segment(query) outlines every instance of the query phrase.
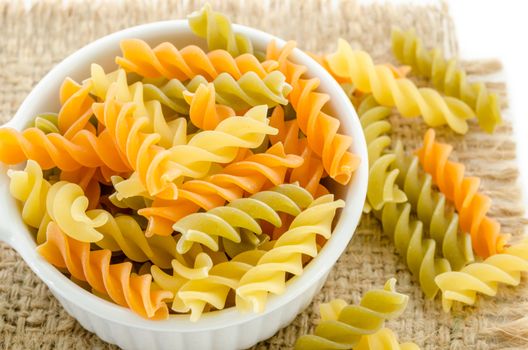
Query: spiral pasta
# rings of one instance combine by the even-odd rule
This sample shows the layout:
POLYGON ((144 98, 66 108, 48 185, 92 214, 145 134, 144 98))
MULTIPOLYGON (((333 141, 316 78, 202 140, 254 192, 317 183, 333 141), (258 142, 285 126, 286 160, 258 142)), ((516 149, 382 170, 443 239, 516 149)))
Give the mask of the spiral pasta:
POLYGON ((90 132, 95 132, 95 128, 88 123, 93 114, 91 107, 95 100, 89 95, 91 87, 90 84, 80 85, 68 78, 63 82, 60 91, 60 96, 61 108, 58 114, 57 120, 60 133, 69 139, 71 138, 79 131, 87 128, 90 132))
POLYGON ((331 72, 335 75, 342 77, 349 77, 357 89, 366 93, 371 92, 378 103, 383 106, 391 107, 395 106, 403 117, 414 117, 421 115, 427 125, 434 127, 447 124, 454 132, 464 134, 468 131, 467 119, 474 117, 474 113, 470 107, 461 100, 451 97, 443 97, 433 89, 427 88, 418 88, 408 78, 395 78, 390 68, 384 65, 374 65, 372 59, 366 52, 353 50, 347 42, 341 39, 338 43, 337 52, 326 56, 325 59, 331 72))
POLYGON ((43 113, 36 116, 34 121, 33 126, 39 129, 46 134, 53 133, 59 133, 58 124, 58 114, 54 113, 43 113))
POLYGON ((459 67, 459 63, 455 58, 446 60, 439 48, 428 51, 423 47, 422 42, 417 36, 414 30, 404 32, 399 29, 395 28, 392 31, 392 50, 397 59, 402 63, 410 66, 417 74, 430 80, 435 88, 443 92, 447 95, 459 98, 470 106, 476 114, 480 127, 488 133, 492 133, 497 125, 500 124, 502 119, 500 110, 500 106, 497 95, 488 91, 484 83, 478 82, 471 83, 467 80, 466 73, 463 69, 459 67))
POLYGON ((435 281, 435 277, 444 272, 451 271, 451 267, 448 260, 435 256, 436 250, 436 242, 432 239, 428 238, 424 238, 423 229, 423 223, 418 220, 414 220, 410 218, 411 206, 409 203, 386 203, 380 214, 383 230, 394 243, 400 255, 409 268, 412 274, 418 279, 420 286, 426 297, 433 299, 436 295, 438 291, 438 287, 435 281))
POLYGON ((325 187, 320 183, 321 178, 325 176, 324 168, 320 158, 314 154, 306 141, 306 138, 299 138, 299 126, 296 120, 290 120, 286 121, 284 110, 280 105, 274 108, 270 120, 270 125, 278 130, 278 134, 269 137, 272 145, 283 144, 286 153, 298 155, 303 159, 302 163, 299 167, 293 168, 289 175, 289 183, 297 182, 311 193, 315 198, 328 193, 325 187))
POLYGON ((74 183, 64 181, 60 181, 52 185, 49 190, 47 195, 45 208, 47 208, 48 215, 65 234, 81 242, 96 242, 103 238, 103 235, 96 229, 107 222, 108 216, 102 213, 90 217, 87 211, 89 200, 85 195, 81 187, 74 183))
POLYGON ((103 235, 102 239, 96 242, 99 247, 115 252, 121 252, 129 259, 136 262, 143 262, 150 261, 161 268, 166 269, 171 268, 171 261, 179 256, 176 250, 176 240, 171 236, 161 237, 163 236, 145 237, 143 231, 135 219, 128 215, 119 215, 115 217, 103 210, 99 209, 88 211, 87 215, 91 218, 95 218, 100 215, 107 218, 104 225, 97 227, 97 231, 103 235))
POLYGON ((219 250, 219 237, 237 243, 241 243, 241 230, 247 234, 259 236, 263 233, 258 220, 265 221, 276 227, 282 226, 282 222, 278 212, 286 213, 296 217, 302 210, 310 205, 313 199, 309 192, 299 186, 290 184, 283 184, 266 191, 258 192, 247 198, 235 199, 225 206, 217 207, 206 212, 190 214, 181 219, 173 225, 173 229, 182 234, 178 241, 177 250, 182 254, 188 251, 194 243, 199 243, 214 251, 219 250))
POLYGON ((277 69, 277 62, 270 60, 260 63, 256 57, 250 54, 243 54, 235 58, 228 52, 224 50, 216 50, 206 53, 197 46, 190 45, 179 50, 173 45, 167 42, 152 48, 144 41, 137 39, 124 39, 120 44, 123 56, 116 58, 116 63, 121 67, 130 72, 134 72, 146 78, 157 78, 176 79, 183 81, 190 79, 197 75, 202 75, 209 81, 214 80, 221 72, 226 72, 236 79, 240 79, 243 74, 251 71, 256 73, 260 78, 264 78, 267 73, 277 69))
MULTIPOLYGON (((211 306, 215 309, 222 309, 225 307, 229 291, 236 289, 242 276, 254 266, 265 252, 260 250, 252 250, 242 253, 228 261, 219 263, 211 267, 202 262, 205 266, 201 269, 202 273, 196 273, 190 274, 177 263, 174 266, 174 275, 172 276, 166 274, 158 268, 153 266, 152 271, 156 283, 165 288, 172 291, 175 296, 172 305, 172 309, 180 313, 184 313, 191 312, 190 320, 194 322, 198 321, 201 315, 207 308, 211 306)), ((197 271, 196 267, 201 267, 196 265, 194 271, 197 271)))
POLYGON ((448 272, 438 275, 435 280, 442 292, 442 302, 444 310, 448 312, 451 308, 454 302, 459 302, 470 305, 474 305, 478 292, 490 296, 495 296, 500 283, 512 286, 520 285, 521 273, 528 271, 528 241, 525 237, 520 243, 505 248, 503 253, 492 255, 482 262, 476 262, 468 265, 459 271, 448 272))
POLYGON ((265 153, 251 154, 246 158, 232 163, 219 172, 203 180, 190 180, 182 184, 179 189, 179 198, 174 201, 155 200, 150 207, 139 210, 139 214, 149 219, 149 226, 146 234, 168 235, 173 232, 172 225, 186 215, 196 212, 201 208, 208 210, 218 206, 224 205, 226 201, 231 201, 242 197, 245 193, 253 194, 258 192, 267 186, 279 185, 285 182, 287 170, 298 167, 303 163, 301 158, 291 154, 286 154, 282 144, 278 143, 268 149, 265 153))
POLYGON ((253 47, 251 42, 248 37, 242 34, 234 32, 229 18, 223 14, 212 10, 211 5, 207 2, 201 9, 192 13, 188 17, 188 22, 190 27, 194 34, 198 36, 206 39, 209 50, 221 49, 225 49, 234 57, 238 56, 245 53, 253 53, 253 47))
POLYGON ((14 129, 5 127, 0 129, 0 161, 6 164, 17 164, 29 160, 34 160, 45 170, 56 167, 65 171, 75 171, 83 168, 106 168, 112 174, 126 173, 130 170, 124 162, 110 137, 106 129, 97 136, 89 130, 82 130, 78 132, 69 139, 62 135, 55 133, 46 134, 40 129, 33 127, 28 128, 21 132, 14 129))
POLYGON ((491 198, 478 192, 480 179, 473 177, 464 177, 464 165, 448 160, 449 156, 452 150, 452 146, 436 142, 434 130, 429 129, 424 136, 424 144, 416 153, 424 170, 432 176, 432 180, 444 194, 454 205, 459 215, 459 225, 462 230, 471 234, 473 248, 476 254, 484 258, 502 251, 510 235, 500 234, 500 225, 496 220, 489 218, 486 214, 491 204, 491 198))
MULTIPOLYGON (((119 197, 128 197, 145 193, 164 199, 176 199, 178 195, 178 188, 175 181, 185 176, 193 178, 199 178, 207 175, 213 162, 218 163, 228 163, 235 158, 239 148, 253 148, 258 146, 263 142, 265 135, 276 133, 276 129, 269 126, 266 116, 267 106, 255 106, 242 117, 231 117, 224 120, 213 130, 200 132, 194 135, 186 144, 176 145, 167 150, 156 144, 159 139, 159 135, 142 131, 148 124, 147 118, 133 118, 132 113, 135 105, 129 103, 121 104, 111 98, 104 103, 96 103, 93 107, 96 116, 101 120, 112 135, 122 153, 126 155, 128 161, 135 171, 128 180, 119 183, 116 187, 119 197)), ((185 125, 185 119, 180 119, 185 125)))
POLYGON ((284 73, 287 82, 293 87, 288 97, 297 115, 297 120, 300 130, 307 136, 307 141, 311 148, 322 160, 324 168, 333 179, 342 184, 346 184, 350 181, 352 174, 358 166, 360 161, 358 156, 348 150, 352 142, 351 138, 338 132, 340 125, 339 120, 323 112, 323 108, 329 100, 329 95, 324 93, 316 92, 320 80, 316 78, 302 80, 302 76, 308 68, 291 62, 288 58, 296 43, 291 42, 281 49, 277 47, 275 41, 271 41, 267 49, 267 59, 276 59, 279 63, 279 70, 284 73))
POLYGON ((403 313, 408 303, 408 296, 397 292, 395 288, 396 279, 389 279, 383 289, 374 289, 366 292, 358 305, 349 305, 342 300, 334 300, 327 304, 321 304, 321 312, 322 318, 321 323, 317 326, 313 335, 302 335, 295 344, 295 350, 308 349, 355 349, 365 336, 375 334, 383 327, 385 320, 394 319, 403 313), (323 313, 324 309, 328 312, 323 313))
POLYGON ((28 225, 34 228, 39 228, 44 219, 47 214, 46 209, 46 201, 49 190, 51 186, 43 177, 43 172, 39 165, 34 161, 29 160, 26 165, 23 171, 8 170, 8 175, 10 179, 9 189, 12 196, 19 201, 23 203, 22 212, 22 220, 28 225))
POLYGON ((389 202, 400 203, 408 200, 405 194, 396 184, 396 180, 400 171, 390 166, 396 161, 396 156, 391 152, 385 151, 391 146, 391 138, 387 134, 391 129, 391 124, 385 119, 390 115, 391 111, 388 107, 382 107, 377 104, 372 96, 367 96, 361 103, 357 111, 360 117, 360 121, 364 132, 367 145, 369 165, 369 182, 367 192, 367 200, 364 207, 364 212, 370 212, 372 209, 377 210, 381 210, 384 204, 389 202))
POLYGON ((468 233, 458 232, 458 216, 450 207, 447 211, 445 196, 432 188, 432 180, 431 175, 420 170, 419 162, 417 156, 407 156, 404 151, 401 142, 398 141, 394 149, 396 160, 392 167, 400 171, 397 183, 403 190, 407 196, 408 200, 417 216, 427 230, 430 237, 436 241, 437 255, 445 257, 449 262, 453 270, 459 270, 468 263, 474 260, 471 241, 471 237, 468 233))
POLYGON ((316 236, 320 235, 326 239, 330 238, 332 222, 337 209, 344 206, 344 201, 334 199, 333 195, 329 194, 315 199, 308 208, 303 211, 294 218, 288 230, 281 235, 270 250, 265 253, 258 261, 257 265, 244 274, 236 290, 236 306, 242 310, 252 309, 256 312, 262 312, 264 308, 269 293, 280 294, 284 292, 286 281, 286 274, 300 275, 303 271, 303 254, 313 258, 318 252, 316 236))
POLYGON ((111 263, 111 252, 107 250, 90 251, 90 244, 78 241, 64 234, 56 224, 52 222, 47 227, 47 241, 37 247, 38 252, 56 267, 66 269, 75 279, 87 282, 96 292, 107 296, 117 304, 128 308, 143 317, 151 319, 166 319, 168 315, 168 308, 164 301, 173 297, 171 291, 154 290, 151 283, 152 277, 148 275, 137 275, 132 272, 132 264, 127 262, 116 264, 111 263))
POLYGON ((421 349, 414 343, 408 342, 400 344, 396 335, 393 331, 388 328, 382 328, 377 332, 371 335, 367 335, 362 337, 359 342, 354 348, 354 350, 417 350, 421 349))

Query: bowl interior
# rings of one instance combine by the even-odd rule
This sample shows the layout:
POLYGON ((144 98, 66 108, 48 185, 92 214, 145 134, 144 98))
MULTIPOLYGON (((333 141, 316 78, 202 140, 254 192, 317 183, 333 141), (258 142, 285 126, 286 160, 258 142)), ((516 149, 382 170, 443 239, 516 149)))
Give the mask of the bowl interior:
MULTIPOLYGON (((242 314, 232 308, 204 314, 200 322, 191 323, 186 315, 171 316, 169 320, 161 321, 151 321, 143 319, 124 308, 99 298, 76 285, 36 253, 33 236, 21 219, 19 206, 9 193, 9 181, 6 175, 6 166, 0 166, 0 199, 3 203, 4 209, 0 214, 0 225, 7 242, 17 250, 36 274, 57 294, 75 303, 85 310, 116 322, 146 329, 187 332, 218 328, 245 322, 260 315, 251 313, 242 314)), ((332 182, 331 189, 337 197, 346 200, 346 206, 339 211, 332 237, 325 245, 318 256, 307 266, 303 275, 292 279, 288 282, 288 287, 282 296, 270 296, 264 315, 288 303, 327 273, 344 250, 352 236, 360 217, 366 192, 368 173, 367 151, 363 134, 356 114, 350 102, 340 87, 323 68, 307 55, 299 50, 295 50, 291 59, 308 67, 308 76, 316 76, 322 81, 318 90, 332 95, 327 111, 341 119, 341 132, 353 136, 351 151, 361 156, 361 164, 348 186, 341 186, 332 182)), ((107 72, 116 69, 115 56, 120 55, 119 42, 126 38, 140 38, 153 45, 166 41, 173 43, 179 48, 191 44, 206 48, 205 41, 192 34, 185 20, 158 22, 127 29, 102 38, 84 47, 67 58, 46 75, 28 96, 8 126, 21 130, 39 113, 59 110, 58 92, 64 78, 70 77, 77 81, 81 81, 89 77, 91 63, 99 63, 107 72)), ((257 50, 264 50, 271 39, 283 45, 284 41, 266 33, 240 25, 235 25, 235 31, 244 33, 250 37, 257 50)))

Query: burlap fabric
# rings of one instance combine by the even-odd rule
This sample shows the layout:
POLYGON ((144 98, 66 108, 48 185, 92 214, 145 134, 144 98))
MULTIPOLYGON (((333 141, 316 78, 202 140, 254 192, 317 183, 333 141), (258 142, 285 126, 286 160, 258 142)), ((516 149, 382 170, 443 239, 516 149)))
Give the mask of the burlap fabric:
MULTIPOLYGON (((509 323, 524 315, 527 308, 526 284, 513 288, 502 287, 496 298, 479 298, 476 308, 458 308, 450 315, 442 312, 439 300, 425 300, 417 284, 399 258, 392 244, 382 233, 377 219, 365 216, 347 250, 335 267, 322 291, 310 306, 293 323, 256 348, 285 349, 291 347, 299 335, 312 331, 318 317, 318 304, 336 297, 356 302, 367 289, 380 286, 391 276, 397 277, 400 290, 412 298, 404 316, 388 324, 399 334, 401 340, 413 340, 426 349, 481 349, 528 348, 526 322, 509 323)), ((27 9, 22 1, 2 0, 0 5, 0 121, 5 122, 12 116, 30 90, 52 66, 83 45, 109 33, 137 24, 160 20, 181 18, 201 6, 201 2, 187 1, 73 1, 39 2, 27 9)), ((448 54, 457 55, 457 46, 453 26, 444 5, 426 7, 378 5, 361 6, 352 1, 240 1, 212 2, 215 8, 226 13, 236 22, 256 27, 284 38, 297 40, 301 48, 324 53, 334 49, 337 38, 342 37, 367 50, 380 62, 393 61, 390 52, 390 28, 395 25, 405 28, 413 26, 429 46, 441 45, 448 54)), ((45 286, 12 249, 2 244, 0 248, 0 346, 5 349, 68 348, 113 348, 82 328, 61 307, 45 286)), ((505 231, 519 236, 524 228, 523 216, 511 124, 507 121, 492 135, 482 133, 474 123, 465 137, 455 135, 444 127, 438 130, 438 139, 450 142, 455 146, 454 159, 465 163, 468 174, 482 177, 482 191, 494 199, 490 214, 501 222, 505 231)), ((410 149, 417 147, 426 128, 420 119, 404 120, 395 115, 391 120, 394 126, 394 138, 401 138, 410 149)), ((475 79, 501 68, 495 61, 467 63, 467 68, 475 79)), ((489 86, 504 98, 505 85, 496 83, 489 86)))

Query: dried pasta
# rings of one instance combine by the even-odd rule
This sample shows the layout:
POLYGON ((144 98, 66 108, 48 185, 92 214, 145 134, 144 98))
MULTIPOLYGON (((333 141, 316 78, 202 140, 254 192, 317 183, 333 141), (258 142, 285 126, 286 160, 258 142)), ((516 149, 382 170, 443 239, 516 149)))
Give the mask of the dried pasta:
POLYGON ((64 181, 60 181, 52 185, 49 190, 46 199, 46 204, 47 212, 49 216, 65 234, 81 242, 96 242, 103 238, 102 234, 96 229, 105 224, 108 218, 106 214, 100 213, 97 215, 90 216, 91 211, 87 211, 89 201, 81 187, 74 183, 64 181))
POLYGON ((470 305, 474 305, 478 292, 490 296, 495 296, 500 283, 512 286, 517 286, 520 282, 522 272, 528 271, 528 241, 525 237, 520 243, 505 248, 503 253, 493 255, 481 262, 476 262, 468 265, 459 271, 448 272, 438 275, 435 280, 442 292, 442 306, 447 313, 451 308, 454 302, 459 302, 470 305))
POLYGON ((159 290, 154 290, 151 283, 152 277, 148 275, 137 275, 132 272, 132 264, 127 262, 116 264, 110 262, 111 252, 107 250, 90 251, 90 244, 78 241, 64 234, 55 223, 50 223, 47 228, 47 241, 37 247, 38 252, 42 255, 52 264, 57 267, 67 269, 76 280, 87 282, 95 291, 108 297, 119 305, 128 307, 143 317, 151 319, 163 319, 168 317, 168 308, 164 301, 173 297, 171 291, 159 290))
POLYGON ((396 279, 389 279, 383 289, 374 289, 366 292, 358 305, 349 305, 344 301, 339 299, 320 305, 322 320, 316 328, 313 335, 303 335, 296 342, 295 349, 354 349, 361 344, 366 347, 364 337, 375 334, 381 330, 386 320, 394 319, 403 313, 408 303, 408 296, 397 292, 395 288, 396 279))
POLYGON ((339 120, 323 112, 323 108, 329 100, 329 95, 324 93, 316 92, 320 80, 316 78, 308 79, 301 78, 308 68, 291 62, 288 58, 296 43, 291 42, 281 49, 277 47, 275 41, 271 41, 267 49, 267 59, 276 59, 279 63, 279 70, 284 73, 287 82, 293 87, 288 97, 297 115, 297 120, 300 130, 306 135, 309 146, 322 160, 324 168, 331 178, 342 184, 347 184, 350 180, 353 173, 359 164, 359 158, 348 150, 352 142, 350 137, 338 132, 340 125, 339 120))
POLYGON ((267 73, 277 69, 277 62, 270 60, 261 63, 256 57, 250 54, 244 54, 234 58, 226 50, 216 50, 206 53, 198 47, 193 45, 187 46, 179 50, 173 45, 167 42, 161 44, 153 48, 143 41, 138 39, 126 39, 121 42, 122 57, 116 57, 116 63, 129 72, 133 72, 147 78, 157 78, 176 79, 183 81, 190 79, 197 75, 202 75, 209 81, 213 80, 222 72, 228 73, 234 78, 238 80, 243 74, 251 71, 256 73, 260 78, 264 78, 267 73))
POLYGON ((188 17, 188 22, 191 29, 198 36, 206 39, 209 50, 222 49, 226 50, 234 57, 238 56, 245 53, 253 53, 253 47, 249 38, 242 34, 234 32, 229 18, 223 14, 212 10, 210 4, 206 3, 201 9, 192 13, 188 17))
POLYGON ((361 51, 354 51, 346 41, 339 39, 337 52, 326 56, 325 59, 332 74, 341 77, 349 77, 351 81, 358 90, 367 93, 371 92, 378 103, 383 106, 394 107, 405 117, 415 117, 422 115, 425 123, 430 126, 435 127, 447 124, 453 131, 464 135, 468 130, 467 119, 474 117, 474 113, 470 107, 461 100, 451 97, 442 97, 436 90, 428 88, 419 88, 407 78, 396 78, 390 68, 385 65, 375 65, 368 53, 361 51))
POLYGON ((270 120, 270 125, 278 130, 278 134, 270 136, 271 143, 275 145, 283 143, 285 152, 289 154, 298 155, 302 158, 302 165, 293 168, 289 176, 289 182, 297 182, 306 189, 313 195, 318 197, 329 192, 320 182, 325 175, 324 168, 321 159, 312 151, 305 138, 299 138, 299 125, 295 119, 289 120, 285 120, 285 115, 284 110, 280 105, 274 108, 270 120))
POLYGON ((369 164, 369 183, 367 191, 367 200, 364 207, 364 212, 370 212, 372 209, 377 210, 381 210, 384 204, 389 202, 396 203, 406 202, 407 198, 404 192, 397 186, 396 181, 400 171, 390 166, 396 161, 396 155, 388 150, 392 142, 390 136, 386 135, 391 131, 391 124, 385 119, 391 114, 390 108, 379 106, 372 96, 368 96, 362 101, 357 110, 360 117, 360 121, 364 132, 367 145, 369 164))
POLYGON ((399 173, 397 183, 399 187, 403 189, 413 210, 416 214, 418 219, 422 222, 430 237, 436 241, 437 255, 445 257, 449 262, 453 270, 459 270, 468 263, 474 260, 471 237, 468 233, 458 232, 458 216, 452 208, 446 207, 446 201, 445 196, 432 188, 432 180, 431 175, 423 172, 420 167, 418 158, 415 156, 409 156, 405 154, 402 144, 398 141, 394 149, 396 160, 393 164, 393 168, 398 169, 399 173))
POLYGON ((237 243, 241 243, 241 231, 250 236, 258 236, 262 234, 262 229, 258 221, 265 221, 276 227, 282 226, 282 222, 278 213, 282 212, 294 216, 300 214, 301 210, 309 206, 313 200, 309 192, 301 187, 290 184, 283 184, 269 190, 258 192, 247 198, 235 199, 225 206, 217 207, 205 212, 190 214, 181 219, 172 226, 175 231, 181 233, 177 247, 178 252, 182 254, 188 251, 194 243, 199 243, 214 251, 219 251, 219 237, 237 243))
POLYGON ((436 250, 436 243, 433 239, 424 237, 422 221, 411 219, 411 205, 408 203, 387 203, 379 214, 381 218, 383 230, 394 243, 400 255, 409 268, 412 274, 418 279, 421 288, 427 298, 433 299, 436 295, 439 289, 435 281, 435 277, 445 272, 451 271, 451 267, 448 260, 444 258, 435 256, 436 250))
POLYGON ((267 106, 255 106, 242 117, 231 117, 224 120, 213 130, 200 132, 194 135, 186 144, 176 145, 167 150, 155 144, 160 137, 156 134, 141 131, 149 123, 146 118, 134 119, 131 114, 134 107, 133 103, 121 105, 113 99, 101 104, 94 104, 94 111, 99 120, 104 120, 105 125, 116 141, 121 152, 127 156, 127 160, 133 167, 135 171, 128 180, 119 183, 116 187, 119 196, 124 198, 142 194, 155 195, 163 199, 176 199, 178 195, 178 188, 175 181, 184 176, 195 178, 203 177, 207 175, 213 162, 221 164, 231 162, 235 157, 239 148, 253 148, 259 146, 263 141, 265 135, 276 133, 276 129, 269 126, 266 116, 267 106))
POLYGON ((237 308, 259 312, 263 311, 269 293, 280 294, 284 292, 286 281, 286 274, 300 275, 303 271, 303 254, 314 258, 318 252, 316 237, 320 235, 326 239, 330 238, 332 222, 337 209, 344 206, 344 201, 334 199, 333 195, 329 194, 315 199, 308 208, 303 211, 294 218, 288 230, 282 234, 274 244, 272 249, 268 251, 259 259, 257 264, 243 275, 236 290, 236 302, 237 308))
POLYGON ((500 109, 500 105, 497 95, 488 91, 484 83, 478 82, 468 82, 466 72, 460 67, 460 63, 454 58, 448 60, 444 56, 439 48, 428 51, 424 48, 421 40, 416 34, 414 30, 403 31, 396 28, 392 30, 392 49, 395 56, 401 63, 411 66, 415 73, 430 80, 435 88, 449 96, 459 98, 470 106, 476 114, 480 127, 487 132, 492 133, 496 127, 502 120, 500 109))
POLYGON ((308 68, 290 62, 291 43, 280 49, 271 44, 266 53, 254 50, 248 38, 238 34, 228 18, 206 6, 188 17, 193 32, 208 41, 208 51, 194 45, 178 48, 168 41, 152 47, 142 40, 130 38, 120 41, 121 53, 115 60, 116 66, 108 68, 92 63, 87 78, 77 81, 66 77, 58 92, 59 108, 38 114, 25 129, 0 128, 0 162, 25 168, 9 170, 10 192, 20 205, 21 217, 34 237, 40 254, 79 287, 151 320, 166 319, 172 314, 190 314, 191 321, 196 321, 205 313, 232 307, 244 311, 263 311, 269 293, 280 294, 294 275, 299 275, 331 237, 335 213, 346 204, 331 193, 337 184, 347 185, 361 160, 350 149, 352 138, 339 132, 340 121, 325 112, 333 102, 328 94, 318 91, 319 78, 304 78, 308 68))
POLYGON ((253 194, 258 192, 266 186, 280 185, 285 182, 287 170, 299 167, 302 163, 302 159, 292 154, 286 154, 282 144, 278 143, 271 147, 265 153, 251 154, 245 158, 230 164, 217 173, 203 180, 191 180, 182 184, 179 189, 179 198, 174 201, 155 200, 152 206, 139 210, 139 214, 144 216, 150 221, 147 230, 147 235, 168 235, 173 232, 172 225, 186 215, 196 212, 201 208, 208 210, 218 206, 224 205, 226 201, 231 201, 242 197, 245 193, 253 194))
POLYGON ((491 199, 477 191, 481 180, 474 177, 464 177, 464 165, 448 160, 449 156, 452 150, 452 146, 436 142, 434 130, 429 129, 424 136, 424 144, 416 153, 424 170, 432 176, 432 180, 444 194, 448 200, 452 202, 459 214, 459 224, 462 230, 471 234, 473 249, 477 255, 484 258, 502 251, 510 235, 501 234, 500 224, 496 220, 489 218, 486 214, 491 204, 491 199))
POLYGON ((367 335, 362 337, 357 346, 354 347, 354 350, 419 350, 420 348, 415 343, 409 342, 404 343, 400 344, 395 333, 391 329, 387 328, 382 328, 377 332, 371 335, 367 335))

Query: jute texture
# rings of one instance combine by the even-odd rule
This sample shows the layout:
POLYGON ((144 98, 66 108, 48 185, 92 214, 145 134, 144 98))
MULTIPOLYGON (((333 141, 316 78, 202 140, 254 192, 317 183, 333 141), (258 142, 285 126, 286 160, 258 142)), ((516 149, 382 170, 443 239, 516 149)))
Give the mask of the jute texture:
MULTIPOLYGON (((356 303, 364 292, 373 287, 380 287, 390 277, 397 277, 399 290, 410 295, 409 307, 401 318, 389 323, 403 341, 413 340, 425 349, 499 349, 528 347, 526 321, 520 320, 528 308, 527 283, 515 288, 501 287, 496 298, 480 297, 475 308, 456 308, 450 315, 441 310, 440 300, 425 300, 419 287, 399 258, 392 243, 382 234, 378 221, 366 215, 348 248, 335 267, 322 291, 310 306, 289 326, 255 348, 284 349, 292 347, 297 337, 313 330, 318 316, 318 304, 337 297, 356 303)), ((72 52, 99 37, 130 26, 160 20, 181 18, 202 5, 199 1, 40 1, 27 9, 22 1, 0 0, 0 122, 9 120, 31 89, 48 70, 72 52)), ((240 1, 213 1, 213 7, 226 13, 236 22, 252 26, 287 39, 295 39, 301 48, 317 52, 328 52, 335 49, 337 38, 342 37, 371 53, 378 62, 394 62, 390 52, 390 28, 395 25, 403 28, 414 27, 428 46, 441 46, 448 55, 457 55, 457 45, 452 22, 444 5, 430 6, 359 5, 353 1, 240 1)), ((5 349, 94 348, 114 348, 82 328, 61 307, 46 287, 10 247, 0 244, 0 347, 5 349)), ((456 136, 446 128, 437 129, 438 139, 454 144, 453 159, 465 163, 467 174, 482 177, 482 191, 494 199, 490 215, 500 221, 505 231, 517 237, 522 234, 525 225, 517 180, 518 174, 511 124, 507 121, 492 135, 482 133, 473 121, 466 137, 456 136)), ((393 137, 402 139, 410 151, 419 146, 426 127, 420 119, 403 119, 396 115, 391 118, 394 128, 393 137)), ((464 63, 473 79, 487 79, 485 75, 501 69, 497 61, 464 63)), ((488 86, 506 101, 504 84, 491 82, 488 86)))

